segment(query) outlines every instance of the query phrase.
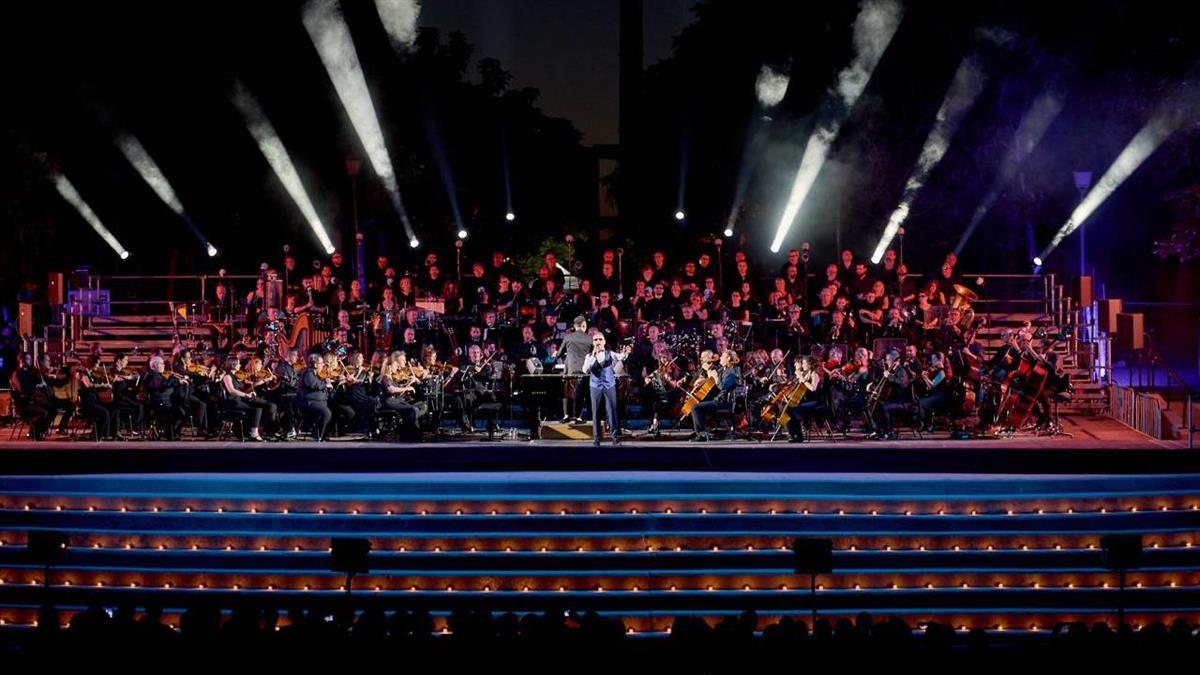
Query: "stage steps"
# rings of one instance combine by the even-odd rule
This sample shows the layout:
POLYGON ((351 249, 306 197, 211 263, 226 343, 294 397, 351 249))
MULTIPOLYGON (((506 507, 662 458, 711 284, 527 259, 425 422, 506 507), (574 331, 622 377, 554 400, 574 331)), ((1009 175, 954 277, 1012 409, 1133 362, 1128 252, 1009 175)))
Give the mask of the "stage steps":
POLYGON ((1116 601, 1116 578, 1103 568, 1099 541, 1106 533, 1143 533, 1146 559, 1128 578, 1127 602, 1133 616, 1165 621, 1200 618, 1200 476, 1020 476, 598 472, 516 472, 485 474, 218 474, 0 477, 0 618, 20 624, 41 601, 43 570, 27 558, 23 544, 30 529, 64 530, 71 538, 65 561, 53 571, 50 591, 59 607, 125 603, 161 605, 176 613, 195 601, 293 603, 339 598, 345 578, 328 570, 329 538, 354 535, 372 540, 371 572, 354 580, 359 603, 443 612, 481 606, 497 611, 542 611, 548 608, 594 609, 619 617, 637 631, 662 631, 677 614, 716 617, 755 608, 764 622, 808 611, 807 580, 792 573, 791 542, 798 535, 833 539, 836 573, 819 577, 818 603, 824 613, 899 615, 915 624, 935 619, 973 627, 1049 627, 1062 620, 1108 620, 1116 601))

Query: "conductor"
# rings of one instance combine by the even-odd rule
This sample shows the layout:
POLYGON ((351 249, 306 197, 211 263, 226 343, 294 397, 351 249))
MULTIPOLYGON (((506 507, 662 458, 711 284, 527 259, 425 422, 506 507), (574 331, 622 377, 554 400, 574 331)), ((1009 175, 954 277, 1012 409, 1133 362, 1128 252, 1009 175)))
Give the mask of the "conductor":
POLYGON ((631 351, 631 347, 626 346, 619 353, 607 350, 605 336, 599 332, 592 336, 592 352, 585 357, 582 370, 589 375, 594 446, 599 446, 602 435, 600 427, 600 409, 603 402, 614 445, 620 443, 619 424, 617 417, 617 402, 616 379, 613 369, 616 363, 624 360, 631 351))

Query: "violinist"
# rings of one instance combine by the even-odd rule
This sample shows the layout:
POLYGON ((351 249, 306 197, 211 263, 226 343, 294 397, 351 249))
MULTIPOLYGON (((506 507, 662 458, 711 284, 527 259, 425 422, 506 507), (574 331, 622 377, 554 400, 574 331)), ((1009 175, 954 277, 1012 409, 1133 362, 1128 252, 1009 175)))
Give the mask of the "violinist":
POLYGON ((923 426, 927 428, 931 423, 933 414, 947 408, 949 390, 947 381, 951 376, 949 365, 941 352, 935 352, 930 357, 929 366, 921 373, 921 380, 924 385, 924 393, 917 401, 918 416, 923 426))
POLYGON ((804 386, 808 393, 798 405, 788 409, 788 425, 789 440, 793 442, 804 442, 808 420, 828 412, 821 387, 823 382, 818 362, 814 356, 805 356, 796 360, 794 368, 795 381, 804 386))
POLYGON ((832 388, 830 398, 832 414, 840 422, 843 433, 848 427, 851 414, 866 412, 866 388, 871 379, 870 354, 865 348, 859 348, 855 351, 853 361, 830 373, 830 377, 832 388))
POLYGON ((423 405, 414 402, 416 378, 408 366, 406 357, 401 351, 398 357, 385 364, 380 379, 380 409, 398 412, 403 427, 411 434, 419 438, 418 418, 424 414, 423 405))
POLYGON ((659 340, 652 345, 654 364, 651 368, 643 367, 643 376, 645 385, 642 390, 644 405, 652 411, 652 417, 649 433, 653 434, 659 432, 660 416, 664 411, 672 410, 682 393, 679 380, 682 376, 666 342, 659 340))
POLYGON ((118 411, 128 410, 135 434, 143 426, 145 415, 145 408, 143 404, 138 398, 138 386, 140 382, 141 376, 137 369, 130 366, 128 355, 122 352, 117 352, 111 376, 114 394, 114 404, 118 411))
POLYGON ((351 408, 354 413, 354 419, 363 420, 369 435, 373 434, 375 412, 379 402, 369 394, 368 387, 371 377, 370 371, 366 367, 364 353, 355 351, 350 354, 348 363, 342 371, 340 378, 341 385, 336 390, 335 399, 338 405, 351 408))
POLYGON ((95 424, 95 433, 98 440, 114 440, 116 415, 112 402, 111 382, 103 381, 108 379, 107 370, 101 368, 99 363, 90 356, 83 356, 81 360, 81 366, 73 369, 73 373, 79 385, 80 411, 95 424), (99 372, 102 379, 96 377, 99 372))
POLYGON ((176 392, 186 381, 185 377, 166 371, 165 362, 162 356, 156 355, 149 360, 149 369, 143 380, 143 385, 150 409, 166 416, 169 425, 166 430, 168 440, 172 440, 177 437, 183 418, 176 396, 176 392))
POLYGON ((473 430, 473 420, 481 410, 487 410, 486 421, 489 438, 495 434, 496 411, 491 409, 493 406, 498 409, 495 392, 493 388, 494 376, 494 364, 484 358, 482 349, 477 345, 472 344, 467 349, 467 362, 456 377, 461 378, 461 390, 453 396, 460 412, 460 427, 464 434, 473 430), (490 407, 484 409, 485 404, 490 407))
MULTIPOLYGON (((219 372, 220 391, 219 395, 222 400, 222 407, 227 410, 245 412, 250 430, 249 438, 259 443, 265 440, 259 432, 265 414, 269 422, 273 423, 278 412, 274 404, 258 397, 252 385, 248 387, 242 386, 252 373, 240 370, 240 363, 237 357, 228 357, 219 372)), ((251 359, 248 365, 253 366, 255 359, 251 359)))
POLYGON ((56 416, 61 412, 62 416, 58 428, 59 433, 65 435, 75 412, 75 406, 71 400, 57 396, 54 387, 61 387, 69 381, 69 377, 64 377, 58 369, 52 369, 49 355, 44 353, 39 358, 37 367, 32 366, 32 361, 28 355, 22 355, 23 367, 18 371, 17 378, 21 390, 24 395, 26 409, 33 419, 31 431, 35 441, 45 437, 56 416))
POLYGON ((733 350, 727 350, 721 353, 717 365, 719 369, 710 365, 707 370, 714 378, 717 383, 718 395, 712 400, 700 402, 692 408, 692 418, 697 441, 707 441, 711 439, 706 426, 706 417, 716 412, 732 412, 734 392, 741 384, 741 373, 738 364, 741 360, 733 350))
POLYGON ((300 421, 299 416, 299 375, 296 369, 297 365, 304 367, 303 361, 298 361, 298 352, 292 348, 283 345, 279 352, 279 357, 274 364, 273 372, 277 382, 276 386, 270 397, 277 407, 280 417, 281 427, 286 428, 287 439, 295 438, 300 421))
POLYGON ((899 353, 895 350, 889 350, 885 356, 883 373, 879 380, 874 383, 869 393, 873 404, 868 412, 872 415, 870 422, 875 429, 867 438, 881 438, 894 439, 898 437, 893 431, 891 414, 895 412, 909 410, 912 404, 911 383, 907 369, 903 367, 899 353))
POLYGON ((309 358, 309 365, 300 373, 299 388, 299 402, 301 413, 305 418, 313 420, 313 426, 312 431, 314 439, 319 442, 326 440, 326 431, 333 417, 333 413, 330 409, 328 404, 331 382, 321 376, 325 370, 322 355, 314 353, 309 358))
POLYGON ((215 366, 206 366, 195 361, 190 350, 184 349, 179 354, 177 368, 183 378, 178 382, 173 395, 174 405, 190 412, 198 429, 203 429, 211 435, 215 430, 209 428, 209 421, 215 421, 215 415, 218 404, 218 397, 213 394, 212 389, 216 370, 215 366))

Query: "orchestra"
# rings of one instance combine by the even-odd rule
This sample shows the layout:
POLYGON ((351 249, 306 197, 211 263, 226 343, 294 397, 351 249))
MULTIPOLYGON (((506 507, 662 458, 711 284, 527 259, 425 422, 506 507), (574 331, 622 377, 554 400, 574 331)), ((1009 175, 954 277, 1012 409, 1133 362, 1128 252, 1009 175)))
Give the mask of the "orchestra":
POLYGON ((90 421, 96 439, 152 437, 174 441, 189 427, 195 437, 225 437, 231 421, 242 421, 249 441, 344 437, 419 439, 447 434, 443 420, 460 435, 475 434, 477 421, 493 439, 502 410, 524 409, 532 438, 547 418, 578 423, 590 415, 597 444, 600 419, 606 416, 614 442, 622 437, 621 419, 645 419, 648 436, 676 428, 698 441, 725 438, 812 440, 815 433, 895 440, 899 429, 991 435, 1051 427, 1055 401, 1070 395, 1071 387, 1053 348, 1055 327, 1026 325, 1003 333, 1000 346, 987 352, 976 336, 983 323, 977 290, 965 286, 950 253, 932 279, 914 278, 892 250, 877 268, 845 251, 818 274, 808 275, 809 250, 790 252, 777 277, 758 279, 740 250, 727 271, 707 251, 673 269, 666 251, 654 251, 627 284, 613 250, 604 250, 596 266, 577 265, 566 275, 550 250, 527 286, 518 265, 501 253, 468 265, 465 278, 446 278, 432 255, 417 274, 404 274, 381 255, 365 286, 331 259, 304 276, 288 266, 287 282, 266 267, 251 291, 222 280, 196 319, 200 328, 169 352, 155 351, 144 367, 132 365, 131 353, 60 355, 60 367, 45 353, 36 361, 24 353, 10 384, 31 421, 30 437, 47 438, 55 421, 64 435, 77 415, 90 421))

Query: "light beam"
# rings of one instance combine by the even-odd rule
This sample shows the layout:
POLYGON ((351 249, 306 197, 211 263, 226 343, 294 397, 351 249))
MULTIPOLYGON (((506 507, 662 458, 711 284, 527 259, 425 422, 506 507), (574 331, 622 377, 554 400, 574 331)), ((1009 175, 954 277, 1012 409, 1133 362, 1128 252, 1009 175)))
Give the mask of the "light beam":
POLYGON ((1185 110, 1194 106, 1184 106, 1177 102, 1164 105, 1137 133, 1120 153, 1100 179, 1091 188, 1053 238, 1040 253, 1038 257, 1045 260, 1054 249, 1084 223, 1090 215, 1130 177, 1181 124, 1187 116, 1185 110))
POLYGON ((52 179, 58 192, 67 202, 73 206, 78 213, 92 228, 113 250, 123 260, 127 259, 130 255, 128 250, 124 248, 111 231, 107 229, 99 218, 87 203, 83 199, 70 181, 63 174, 53 174, 52 179))
POLYGON ((842 124, 869 81, 872 73, 899 25, 903 12, 901 5, 893 0, 866 0, 855 20, 854 31, 855 58, 838 75, 836 84, 827 94, 822 110, 834 109, 822 116, 808 140, 774 239, 770 247, 771 252, 778 252, 793 224, 825 160, 842 124))
POLYGON ((281 139, 258 102, 247 88, 240 81, 235 83, 231 98, 233 103, 243 115, 248 131, 256 142, 260 150, 295 203, 321 245, 326 254, 332 254, 335 249, 322 222, 319 217, 292 161, 281 139))
POLYGON ((1038 144, 1063 107, 1063 100, 1054 93, 1047 92, 1038 97, 1024 115, 1017 129, 1015 142, 1009 148, 1002 163, 1000 171, 983 199, 977 207, 955 249, 956 255, 960 255, 979 224, 989 211, 999 196, 1002 189, 1012 180, 1020 166, 1038 144))
POLYGON ((161 169, 136 137, 128 133, 121 133, 116 140, 116 144, 122 153, 148 186, 157 194, 162 202, 182 219, 192 233, 205 248, 210 257, 216 256, 216 248, 191 220, 172 186, 161 169))
POLYGON ((982 90, 984 77, 978 62, 974 57, 966 57, 959 66, 936 116, 935 121, 928 134, 919 157, 906 182, 900 203, 893 212, 871 257, 872 264, 878 264, 886 250, 910 212, 911 205, 923 186, 931 170, 942 159, 961 121, 982 90))
POLYGON ((410 238, 415 236, 397 184, 395 172, 366 82, 348 27, 340 14, 340 8, 336 0, 310 0, 303 9, 302 21, 327 71, 353 127, 376 174, 384 186, 406 232, 410 238))

